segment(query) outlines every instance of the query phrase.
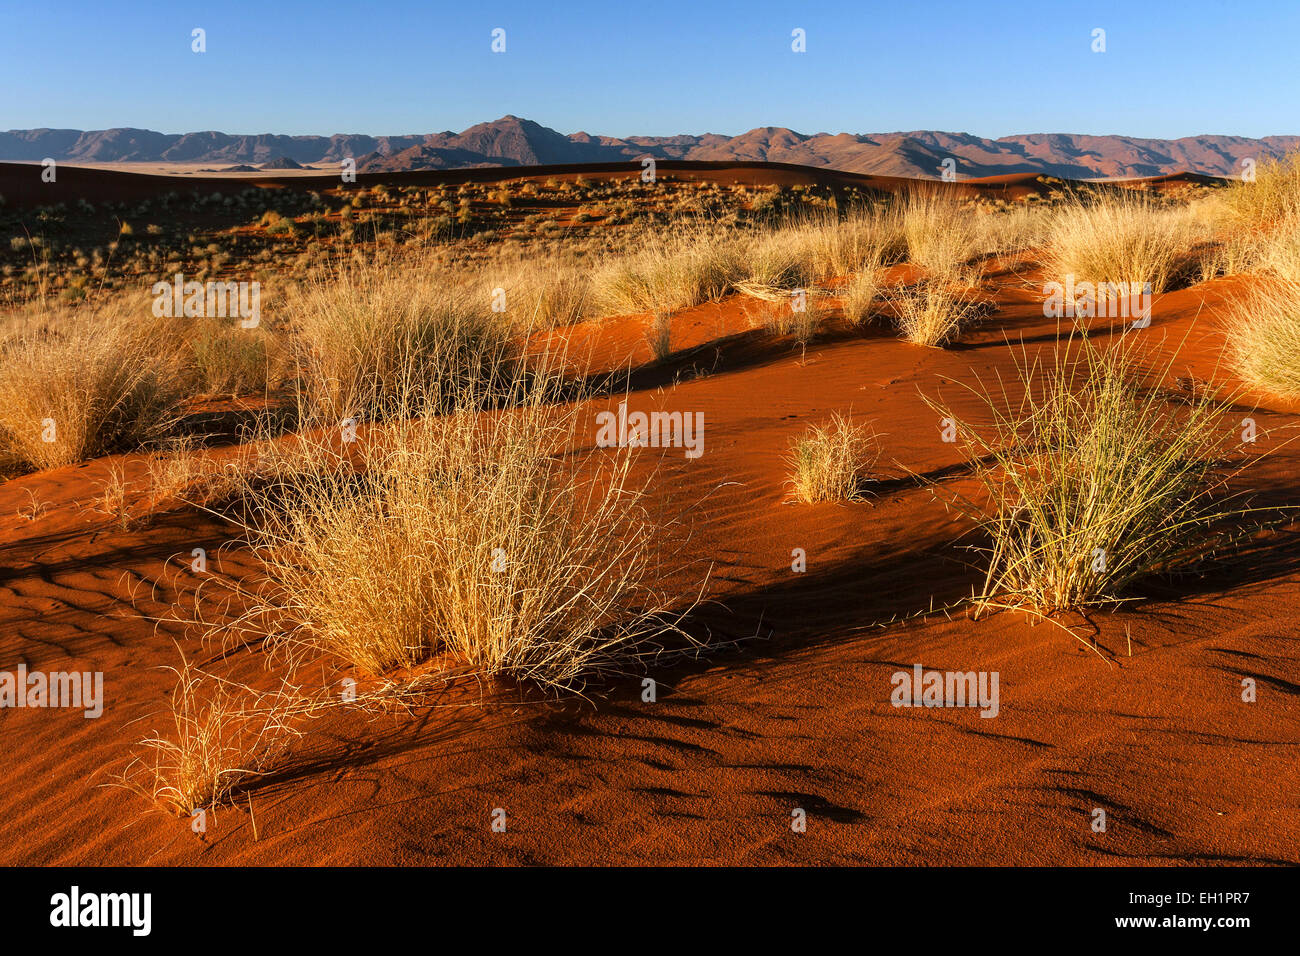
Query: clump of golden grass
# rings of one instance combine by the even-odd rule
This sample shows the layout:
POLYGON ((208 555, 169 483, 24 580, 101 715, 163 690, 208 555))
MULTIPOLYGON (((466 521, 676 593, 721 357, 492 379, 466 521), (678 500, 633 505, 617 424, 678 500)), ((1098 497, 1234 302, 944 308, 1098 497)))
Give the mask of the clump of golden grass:
POLYGON ((590 307, 592 264, 559 257, 549 257, 544 259, 497 264, 485 271, 490 283, 490 295, 500 289, 505 297, 508 312, 517 327, 551 329, 572 325, 586 317, 590 307))
POLYGON ((492 298, 475 292, 468 284, 449 284, 414 267, 396 270, 377 263, 345 266, 309 282, 299 298, 291 304, 295 338, 305 381, 302 389, 310 414, 322 421, 380 417, 400 412, 405 398, 417 393, 433 403, 449 401, 467 381, 483 382, 486 372, 509 368, 518 349, 504 314, 492 312, 492 298))
POLYGON ((1294 151, 1279 160, 1265 161, 1256 166, 1254 181, 1238 181, 1226 194, 1224 199, 1234 219, 1242 225, 1268 227, 1300 217, 1300 151, 1294 151))
POLYGON ((866 324, 870 317, 872 306, 876 301, 881 290, 879 275, 875 269, 861 271, 853 276, 842 291, 842 308, 845 319, 853 326, 860 327, 866 324))
POLYGON ((671 323, 671 316, 665 312, 654 312, 646 323, 645 332, 645 338, 650 347, 654 359, 661 362, 667 359, 672 353, 671 337, 672 332, 671 323))
POLYGON ((434 416, 434 404, 420 398, 416 415, 371 429, 343 451, 332 440, 303 437, 298 467, 269 482, 249 482, 243 493, 249 516, 246 533, 274 582, 249 620, 278 620, 269 641, 291 655, 309 647, 324 650, 375 674, 442 654, 450 667, 532 681, 553 689, 578 689, 586 678, 634 659, 648 640, 674 628, 656 586, 657 576, 669 573, 657 559, 668 526, 653 516, 626 450, 590 449, 590 440, 579 433, 579 406, 554 403, 552 386, 539 383, 539 373, 514 379, 501 411, 481 412, 483 388, 497 389, 500 379, 490 370, 482 381, 462 385, 450 411, 434 416))
POLYGON ((168 668, 178 676, 170 706, 171 729, 166 732, 153 731, 140 745, 144 752, 136 754, 121 774, 117 784, 139 792, 158 804, 186 816, 201 808, 211 808, 229 800, 236 788, 263 774, 283 754, 290 741, 300 733, 292 724, 294 708, 284 691, 268 696, 203 671, 183 657, 181 668, 168 668))
POLYGON ((1232 365, 1243 381, 1266 392, 1289 399, 1300 396, 1300 277, 1269 276, 1239 300, 1226 327, 1227 352, 1232 365))
POLYGON ((992 209, 983 209, 975 217, 975 224, 978 235, 976 243, 979 251, 1022 259, 1033 249, 1044 244, 1048 219, 1048 207, 1025 205, 1016 205, 992 209))
POLYGON ((847 417, 833 412, 828 423, 810 426, 805 434, 793 442, 789 459, 792 469, 790 481, 797 499, 804 502, 858 500, 864 496, 864 483, 879 454, 875 434, 868 424, 855 424, 847 417))
POLYGON ((1048 275, 1062 281, 1067 274, 1092 283, 1130 283, 1140 287, 1149 282, 1153 293, 1165 292, 1186 268, 1190 249, 1202 231, 1185 207, 1167 207, 1145 193, 1127 191, 1086 199, 1081 193, 1058 207, 1050 227, 1044 263, 1048 275))
POLYGON ((743 251, 743 278, 737 278, 735 285, 739 290, 759 297, 788 295, 791 290, 806 289, 813 284, 816 278, 809 250, 794 242, 788 230, 779 230, 754 238, 743 251))
POLYGON ((739 290, 761 296, 766 292, 784 293, 794 289, 810 287, 826 279, 874 270, 900 259, 906 247, 903 231, 903 219, 896 205, 877 208, 855 209, 842 219, 832 215, 805 215, 752 239, 743 249, 747 275, 736 284, 739 290))
POLYGON ((288 355, 279 337, 262 326, 246 329, 231 321, 220 319, 193 319, 197 324, 190 339, 197 390, 206 395, 257 393, 277 389, 288 375, 288 355))
POLYGON ((909 260, 924 269, 930 278, 950 280, 980 251, 980 228, 971 203, 962 203, 939 191, 930 189, 910 192, 903 201, 901 210, 909 260))
POLYGON ((980 316, 982 304, 950 281, 924 280, 910 287, 892 291, 887 297, 895 311, 899 328, 904 338, 914 344, 930 347, 942 347, 956 340, 963 329, 980 316))
POLYGON ((1286 283, 1300 283, 1300 218, 1287 219, 1269 231, 1246 231, 1240 241, 1255 253, 1255 265, 1259 270, 1286 283))
POLYGON ((99 510, 115 520, 122 529, 129 528, 131 521, 128 484, 125 477, 125 471, 120 462, 112 464, 109 468, 107 478, 100 483, 99 510))
POLYGON ((801 296, 793 295, 765 300, 759 314, 758 321, 773 336, 792 336, 799 345, 806 346, 816 334, 820 327, 825 315, 817 297, 806 293, 801 296))
POLYGON ((1200 281, 1209 281, 1220 276, 1231 276, 1255 270, 1267 262, 1273 244, 1263 236, 1253 231, 1230 231, 1219 237, 1206 242, 1201 246, 1198 257, 1200 281))
POLYGON ((7 456, 36 469, 57 467, 114 451, 134 449, 159 438, 174 423, 182 390, 182 374, 173 356, 153 337, 149 326, 119 317, 78 313, 34 323, 11 334, 0 346, 0 442, 7 456))
POLYGON ((731 232, 716 226, 700 223, 670 237, 646 231, 628 254, 613 259, 598 271, 593 279, 595 301, 607 312, 617 314, 660 311, 671 312, 721 298, 732 290, 736 281, 744 276, 745 270, 742 244, 731 232))
POLYGON ((795 226, 795 231, 803 231, 810 237, 806 244, 812 269, 817 278, 840 277, 855 273, 870 271, 901 261, 906 254, 908 247, 901 205, 891 204, 862 208, 854 208, 842 219, 822 217, 795 226))
POLYGON ((1211 524, 1227 515, 1212 504, 1211 467, 1233 433, 1222 424, 1227 404, 1205 394, 1180 404, 1135 381, 1141 367, 1131 336, 1107 349, 1073 339, 1047 362, 1023 358, 1019 364, 1023 396, 1014 400, 1003 386, 996 395, 982 384, 971 388, 988 423, 977 425, 960 418, 950 409, 939 410, 957 423, 965 457, 985 494, 982 503, 957 495, 953 500, 989 538, 987 575, 976 601, 981 608, 1018 607, 1046 615, 1054 611, 1125 600, 1128 588, 1141 578, 1189 563, 1206 552, 1211 524))

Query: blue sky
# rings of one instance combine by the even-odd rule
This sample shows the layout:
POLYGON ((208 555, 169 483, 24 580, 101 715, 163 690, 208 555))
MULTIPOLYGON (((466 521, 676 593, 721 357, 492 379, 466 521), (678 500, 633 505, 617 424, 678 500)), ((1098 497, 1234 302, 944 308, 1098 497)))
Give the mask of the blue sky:
POLYGON ((0 0, 0 128, 137 126, 171 132, 403 134, 455 130, 512 112, 559 130, 609 134, 740 133, 757 126, 786 126, 804 133, 938 129, 994 137, 1031 131, 1173 137, 1206 133, 1254 136, 1300 133, 1299 4, 1293 0, 1207 0, 1124 2, 877 0, 838 3, 605 0, 601 2, 397 2, 265 0, 103 2, 0 0), (206 29, 207 53, 191 52, 191 29, 206 29), (491 30, 506 30, 506 53, 491 53, 491 30), (791 52, 791 30, 806 30, 807 52, 791 52), (1106 53, 1092 53, 1092 30, 1106 30, 1106 53))

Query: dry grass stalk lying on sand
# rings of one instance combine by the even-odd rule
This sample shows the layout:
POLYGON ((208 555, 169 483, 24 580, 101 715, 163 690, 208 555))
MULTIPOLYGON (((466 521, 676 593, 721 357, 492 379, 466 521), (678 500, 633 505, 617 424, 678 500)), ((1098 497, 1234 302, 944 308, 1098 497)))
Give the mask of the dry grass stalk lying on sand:
POLYGON ((1205 395, 1183 404, 1135 383, 1141 366, 1132 335, 1107 349, 1073 339, 1047 363, 1025 358, 1020 363, 1022 398, 1012 400, 1004 386, 995 394, 982 384, 971 388, 989 422, 981 426, 959 419, 950 409, 935 409, 957 422, 965 457, 987 498, 978 504, 960 495, 953 500, 989 537, 987 577, 977 603, 989 607, 1023 607, 1042 613, 1124 600, 1130 585, 1146 576, 1189 563, 1209 550, 1212 524, 1234 513, 1213 504, 1212 493, 1222 485, 1211 478, 1212 466, 1236 435, 1223 417, 1230 404, 1205 395))
POLYGON ((855 425, 849 418, 833 412, 831 418, 824 424, 810 426, 807 432, 793 443, 789 460, 792 470, 790 481, 798 500, 805 502, 857 500, 864 497, 864 483, 879 454, 876 437, 869 425, 855 425))

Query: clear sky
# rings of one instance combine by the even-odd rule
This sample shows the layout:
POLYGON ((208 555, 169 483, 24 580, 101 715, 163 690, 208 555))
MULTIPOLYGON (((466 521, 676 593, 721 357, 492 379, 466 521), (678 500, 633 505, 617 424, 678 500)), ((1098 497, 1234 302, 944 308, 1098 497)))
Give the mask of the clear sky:
POLYGON ((229 133, 396 134, 455 130, 512 113, 560 130, 608 134, 739 133, 758 126, 786 126, 803 133, 938 129, 992 137, 1035 131, 1170 137, 1208 133, 1254 136, 1300 133, 1300 3, 1295 0, 1133 0, 1129 2, 901 0, 833 3, 697 0, 631 0, 444 3, 439 0, 259 0, 135 0, 0 0, 0 129, 142 127, 171 133, 213 129, 229 133), (207 52, 191 52, 191 30, 205 29, 207 52), (505 29, 506 52, 492 53, 492 29, 505 29), (806 31, 806 53, 790 50, 795 28, 806 31), (1105 29, 1106 53, 1092 52, 1094 28, 1105 29))

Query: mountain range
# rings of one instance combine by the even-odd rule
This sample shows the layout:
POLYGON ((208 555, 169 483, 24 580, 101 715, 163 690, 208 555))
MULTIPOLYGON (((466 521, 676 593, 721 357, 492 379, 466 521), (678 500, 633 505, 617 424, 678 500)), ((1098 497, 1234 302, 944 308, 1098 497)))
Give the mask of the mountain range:
POLYGON ((379 137, 355 134, 325 136, 235 135, 212 131, 175 134, 128 128, 93 131, 42 129, 0 131, 0 161, 37 161, 47 158, 69 163, 185 162, 249 164, 281 163, 330 164, 353 158, 362 172, 642 160, 646 155, 660 159, 780 162, 880 175, 939 178, 944 161, 951 158, 960 177, 978 177, 1022 173, 1039 173, 1073 179, 1152 176, 1182 171, 1228 176, 1241 172, 1243 160, 1263 161, 1300 148, 1300 136, 1273 136, 1257 139, 1236 136, 1204 135, 1165 140, 1115 135, 1096 136, 1060 133, 1028 134, 989 139, 963 133, 921 131, 878 134, 802 134, 783 127, 760 127, 735 137, 716 134, 616 138, 578 132, 566 135, 532 121, 509 115, 462 131, 379 137))

